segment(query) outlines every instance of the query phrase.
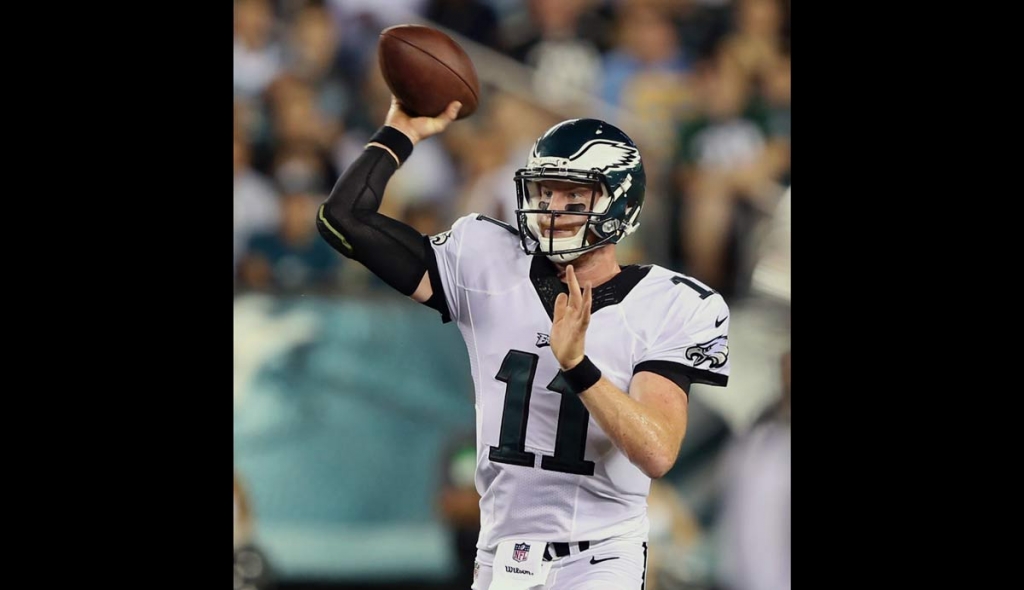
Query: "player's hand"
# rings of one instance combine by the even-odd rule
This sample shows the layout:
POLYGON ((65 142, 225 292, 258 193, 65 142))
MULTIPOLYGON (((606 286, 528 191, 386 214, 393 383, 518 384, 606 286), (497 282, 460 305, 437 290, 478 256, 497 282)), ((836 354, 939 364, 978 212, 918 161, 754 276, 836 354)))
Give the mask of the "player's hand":
POLYGON ((442 132, 456 117, 462 105, 459 101, 452 101, 443 113, 436 117, 412 117, 401 108, 396 98, 392 96, 390 108, 385 120, 385 125, 393 127, 408 136, 414 145, 423 139, 442 132))
POLYGON ((566 270, 569 294, 559 294, 555 300, 554 319, 550 335, 550 348, 564 371, 577 365, 584 358, 585 334, 590 321, 592 304, 592 288, 589 284, 585 290, 581 289, 575 275, 573 266, 569 265, 566 270))

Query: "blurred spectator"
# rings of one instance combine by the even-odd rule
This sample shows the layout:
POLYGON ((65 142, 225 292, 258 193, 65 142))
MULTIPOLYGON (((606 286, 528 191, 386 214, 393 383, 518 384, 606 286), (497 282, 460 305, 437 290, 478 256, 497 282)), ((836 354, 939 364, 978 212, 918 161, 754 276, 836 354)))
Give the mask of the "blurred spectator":
POLYGON ((528 0, 529 20, 521 29, 520 38, 509 39, 507 53, 513 58, 533 68, 532 90, 541 103, 568 108, 578 108, 586 104, 586 98, 596 90, 601 77, 601 56, 596 42, 590 35, 600 28, 594 26, 595 14, 587 10, 586 0, 528 0))
POLYGON ((355 54, 349 49, 341 48, 340 33, 326 8, 318 3, 308 3, 297 10, 288 32, 288 45, 286 49, 286 65, 289 72, 314 90, 316 106, 328 120, 336 122, 343 121, 355 98, 351 93, 361 73, 355 54))
POLYGON ((676 177, 683 199, 680 234, 683 265, 686 272, 727 296, 735 294, 742 271, 736 252, 745 250, 744 234, 737 225, 770 214, 783 189, 779 182, 784 162, 775 155, 779 152, 770 147, 777 140, 783 142, 783 150, 788 149, 788 138, 771 137, 766 111, 753 100, 750 80, 728 59, 712 59, 702 63, 697 79, 701 110, 698 116, 682 124, 679 131, 676 177))
POLYGON ((679 119, 692 115, 695 99, 688 75, 691 70, 691 61, 682 48, 678 31, 669 11, 658 2, 651 0, 628 0, 619 4, 617 12, 615 44, 604 58, 600 95, 609 108, 617 109, 605 113, 605 118, 636 130, 638 145, 643 151, 649 178, 657 179, 652 194, 659 195, 658 182, 662 179, 671 156, 675 128, 679 119), (628 123, 621 118, 629 115, 628 123))
POLYGON ((662 0, 672 11, 678 27, 684 51, 694 60, 704 59, 712 55, 719 43, 733 28, 733 0, 662 0))
POLYGON ((341 38, 341 50, 352 58, 351 64, 362 64, 364 75, 366 67, 371 65, 369 60, 375 53, 380 32, 390 26, 414 22, 423 13, 427 0, 326 0, 325 4, 332 17, 333 22, 341 38))
POLYGON ((281 48, 274 38, 275 23, 273 9, 270 0, 234 0, 234 52, 233 65, 235 94, 247 97, 257 97, 278 73, 282 66, 281 48))
POLYGON ((722 510, 720 561, 719 576, 724 590, 789 590, 791 586, 791 432, 790 353, 786 351, 781 360, 782 394, 778 402, 744 435, 733 444, 727 465, 722 510))
POLYGON ((328 0, 327 2, 335 17, 345 24, 355 21, 361 21, 366 24, 373 23, 381 28, 409 22, 409 17, 423 14, 428 0, 328 0))
POLYGON ((754 87, 755 98, 765 111, 769 137, 768 156, 772 161, 771 166, 783 172, 779 182, 788 184, 790 120, 790 82, 791 66, 788 54, 788 0, 737 0, 734 6, 735 29, 721 41, 721 57, 730 61, 754 87))
POLYGON ((237 272, 238 263, 244 255, 250 238, 255 233, 272 229, 278 224, 280 217, 280 207, 277 193, 269 179, 252 169, 249 164, 249 147, 242 133, 236 131, 234 139, 234 203, 233 207, 234 223, 234 272, 237 272))
MULTIPOLYGON (((284 152, 300 151, 315 153, 315 158, 321 162, 315 167, 322 169, 327 185, 332 186, 337 174, 331 152, 333 146, 344 133, 342 122, 329 116, 318 107, 315 88, 290 73, 285 73, 274 79, 264 94, 263 108, 259 111, 262 116, 260 131, 253 144, 252 167, 269 176, 277 176, 276 168, 284 152)), ((318 187, 318 191, 325 189, 318 187)))
POLYGON ((249 242, 247 253, 240 266, 241 285, 250 289, 295 292, 330 289, 337 286, 342 257, 319 238, 314 224, 310 222, 326 195, 304 192, 291 192, 284 195, 282 202, 282 220, 277 230, 254 234, 249 242))
POLYGON ((606 103, 639 112, 635 104, 636 100, 631 94, 638 77, 644 74, 670 74, 665 79, 679 85, 681 79, 677 74, 684 74, 691 69, 691 61, 683 52, 678 32, 669 14, 659 7, 657 3, 649 0, 627 0, 619 4, 616 11, 615 32, 615 44, 605 57, 600 95, 606 103))
POLYGON ((452 545, 457 562, 457 571, 451 586, 462 590, 468 590, 473 582, 474 566, 476 555, 476 546, 480 530, 479 496, 475 486, 476 452, 475 432, 469 432, 453 437, 443 454, 443 464, 442 485, 437 500, 437 505, 441 515, 451 532, 452 545))
POLYGON ((301 192, 326 193, 332 188, 337 175, 333 162, 330 158, 319 146, 307 141, 280 144, 275 153, 272 169, 273 177, 279 188, 286 193, 301 192))
POLYGON ((357 108, 351 111, 346 120, 346 132, 361 132, 367 138, 378 129, 385 118, 390 104, 389 99, 391 93, 380 70, 376 47, 365 59, 362 78, 358 82, 358 103, 357 108))
POLYGON ((495 50, 499 50, 500 43, 497 12, 487 3, 481 0, 429 0, 425 9, 425 15, 427 19, 474 41, 495 50))
POLYGON ((267 100, 273 122, 273 139, 274 143, 309 142, 323 149, 329 149, 340 132, 339 121, 330 117, 318 106, 316 92, 314 88, 291 73, 277 77, 268 89, 267 100))
POLYGON ((752 80, 770 77, 787 49, 783 36, 785 19, 784 9, 781 0, 736 0, 734 7, 734 30, 721 41, 721 48, 724 55, 730 59, 734 60, 745 76, 752 80))

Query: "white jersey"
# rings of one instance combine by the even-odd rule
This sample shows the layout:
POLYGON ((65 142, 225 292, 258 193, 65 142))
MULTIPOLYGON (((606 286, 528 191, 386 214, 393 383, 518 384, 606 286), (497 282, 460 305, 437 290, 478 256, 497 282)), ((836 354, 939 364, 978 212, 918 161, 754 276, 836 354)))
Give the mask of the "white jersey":
MULTIPOLYGON (((431 239, 451 319, 456 320, 466 343, 475 388, 477 450, 476 487, 481 496, 481 533, 477 548, 493 551, 502 540, 520 538, 546 542, 598 541, 612 538, 646 540, 649 527, 645 508, 651 480, 619 450, 591 417, 577 395, 560 393, 565 390, 549 341, 555 295, 564 288, 547 258, 525 254, 513 227, 473 213, 457 220, 452 229, 431 239)), ((641 370, 680 372, 693 382, 726 385, 729 372, 727 337, 729 309, 721 296, 690 277, 653 265, 630 266, 594 291, 592 318, 586 334, 586 353, 609 381, 627 393, 634 371, 641 370)))

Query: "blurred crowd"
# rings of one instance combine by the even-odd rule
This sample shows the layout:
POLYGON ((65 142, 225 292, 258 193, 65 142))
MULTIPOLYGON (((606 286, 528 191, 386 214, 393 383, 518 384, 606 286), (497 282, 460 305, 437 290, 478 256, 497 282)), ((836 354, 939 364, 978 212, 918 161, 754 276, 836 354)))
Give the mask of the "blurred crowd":
MULTIPOLYGON (((725 295, 734 311, 730 341, 737 354, 748 353, 721 399, 749 409, 748 416, 707 398, 708 418, 700 391, 690 397, 692 424, 676 475, 656 484, 651 496, 652 540, 671 550, 651 554, 650 588, 703 587, 696 580, 715 580, 713 588, 740 590, 789 588, 789 432, 790 0, 234 0, 234 281, 236 293, 355 295, 391 290, 362 267, 343 258, 321 239, 313 222, 317 208, 384 119, 391 97, 377 65, 377 37, 386 26, 413 22, 441 27, 463 44, 476 63, 482 86, 479 112, 420 145, 388 185, 381 211, 429 235, 446 230, 456 218, 475 211, 515 224, 514 171, 523 164, 532 142, 551 125, 568 118, 596 116, 618 125, 638 143, 647 168, 648 188, 640 231, 619 245, 620 263, 655 263, 693 276, 725 295), (692 472, 714 485, 706 510, 684 476, 692 472), (701 471, 708 453, 716 457, 714 472, 701 471), (697 560, 702 550, 733 559, 697 560), (730 519, 714 517, 727 508, 730 519), (714 566, 715 575, 697 570, 714 566)), ((439 495, 439 511, 452 524, 458 552, 471 555, 475 535, 470 438, 454 440, 450 453, 451 473, 439 495)))
POLYGON ((479 113, 452 126, 444 135, 421 144, 389 184, 383 210, 428 234, 444 230, 460 215, 475 211, 514 223, 514 170, 523 164, 531 142, 550 125, 567 118, 593 116, 618 124, 640 144, 650 180, 641 231, 621 245, 623 264, 637 261, 660 264, 694 276, 728 296, 747 293, 761 229, 769 221, 790 179, 789 0, 235 0, 234 45, 234 277, 237 290, 345 293, 379 286, 373 278, 332 251, 317 235, 312 220, 317 207, 384 118, 391 96, 377 65, 377 39, 382 28, 411 21, 441 27, 464 44, 477 63, 482 85, 479 113))

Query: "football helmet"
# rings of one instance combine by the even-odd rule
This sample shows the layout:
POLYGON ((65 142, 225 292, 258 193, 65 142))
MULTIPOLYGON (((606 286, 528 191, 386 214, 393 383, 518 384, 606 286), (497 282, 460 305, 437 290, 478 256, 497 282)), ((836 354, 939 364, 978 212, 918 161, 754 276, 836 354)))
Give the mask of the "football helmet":
POLYGON ((515 211, 522 249, 529 254, 546 256, 554 262, 564 263, 572 261, 583 253, 610 244, 614 244, 637 229, 645 194, 646 180, 644 168, 637 146, 623 131, 608 123, 594 119, 573 119, 555 125, 538 138, 531 150, 525 166, 515 173, 518 206, 515 211), (577 183, 590 197, 589 201, 581 200, 579 205, 568 205, 566 210, 549 210, 550 200, 540 185, 544 180, 577 183), (574 235, 555 238, 555 232, 542 236, 541 220, 547 228, 555 228, 555 218, 563 216, 577 216, 585 219, 574 235))

